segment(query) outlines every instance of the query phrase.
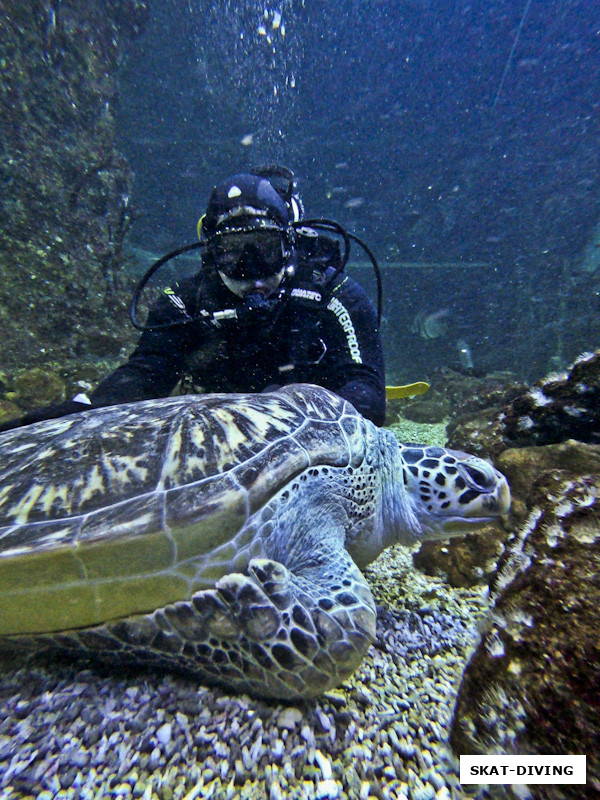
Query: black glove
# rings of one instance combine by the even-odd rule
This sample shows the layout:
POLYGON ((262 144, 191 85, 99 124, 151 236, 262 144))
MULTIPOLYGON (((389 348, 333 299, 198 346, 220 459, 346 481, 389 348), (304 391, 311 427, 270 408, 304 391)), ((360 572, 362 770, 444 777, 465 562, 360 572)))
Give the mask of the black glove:
POLYGON ((0 433, 37 422, 49 419, 57 418, 82 411, 91 408, 89 404, 71 400, 67 400, 47 406, 33 409, 20 417, 12 419, 0 424, 0 433))

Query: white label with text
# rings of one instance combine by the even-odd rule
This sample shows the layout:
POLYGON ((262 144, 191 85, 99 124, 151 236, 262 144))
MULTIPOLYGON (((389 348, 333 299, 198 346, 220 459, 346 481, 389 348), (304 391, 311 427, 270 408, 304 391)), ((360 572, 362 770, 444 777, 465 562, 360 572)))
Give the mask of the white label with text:
POLYGON ((586 784, 586 755, 537 755, 504 755, 480 756, 460 755, 460 784, 586 784))

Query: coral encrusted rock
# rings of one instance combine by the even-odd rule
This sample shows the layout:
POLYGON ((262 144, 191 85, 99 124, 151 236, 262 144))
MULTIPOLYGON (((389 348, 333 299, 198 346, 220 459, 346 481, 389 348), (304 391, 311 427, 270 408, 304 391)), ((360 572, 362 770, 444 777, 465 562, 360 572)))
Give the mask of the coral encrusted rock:
MULTIPOLYGON (((508 545, 492 589, 495 596, 491 622, 467 668, 458 697, 452 732, 452 743, 455 754, 587 754, 587 785, 529 785, 529 791, 536 800, 553 800, 600 797, 600 636, 600 474, 574 476, 558 469, 545 472, 532 491, 529 519, 508 545)), ((509 789, 493 797, 513 797, 509 789)))
POLYGON ((591 443, 600 443, 600 349, 593 353, 586 353, 579 356, 566 374, 548 376, 535 384, 506 407, 501 420, 505 440, 512 445, 541 445, 559 442, 570 438, 591 443))

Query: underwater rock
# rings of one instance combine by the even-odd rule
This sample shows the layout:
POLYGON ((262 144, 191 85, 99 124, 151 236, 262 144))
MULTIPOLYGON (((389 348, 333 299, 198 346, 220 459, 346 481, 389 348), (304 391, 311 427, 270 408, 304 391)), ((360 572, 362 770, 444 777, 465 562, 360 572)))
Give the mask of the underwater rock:
POLYGON ((8 400, 4 399, 0 399, 0 423, 4 422, 10 419, 20 416, 22 412, 20 408, 14 403, 8 400))
POLYGON ((440 393, 449 404, 452 417, 458 417, 477 412, 483 409, 500 408, 508 402, 510 398, 517 396, 525 389, 525 384, 517 381, 516 377, 512 372, 504 371, 496 372, 481 376, 465 374, 449 368, 442 368, 435 371, 431 380, 432 389, 440 393))
POLYGON ((474 586, 478 584, 487 584, 495 572, 498 560, 504 551, 504 543, 506 532, 491 524, 487 529, 452 540, 442 542, 430 541, 422 543, 420 549, 413 554, 413 565, 426 574, 443 578, 452 586, 457 588, 474 586))
POLYGON ((446 381, 445 394, 451 401, 451 420, 447 427, 448 446, 476 454, 482 457, 494 458, 508 446, 502 437, 503 431, 499 421, 503 407, 526 390, 525 384, 518 382, 513 374, 509 372, 494 373, 484 377, 465 376, 447 369, 440 374, 440 380, 446 381))
POLYGON ((433 424, 443 421, 448 415, 448 407, 443 401, 434 399, 428 400, 417 401, 406 406, 403 410, 403 414, 406 418, 416 422, 423 423, 433 424))
MULTIPOLYGON (((460 380, 445 369, 444 374, 454 394, 456 404, 452 411, 453 417, 447 427, 448 446, 489 458, 508 478, 512 496, 511 519, 515 525, 522 523, 527 515, 527 502, 534 484, 541 474, 552 469, 568 470, 574 476, 585 474, 600 474, 600 457, 595 446, 586 443, 600 441, 600 351, 578 357, 568 374, 561 377, 549 376, 528 389, 522 384, 498 381, 487 396, 461 402, 462 392, 468 379, 460 380), (506 447, 515 442, 506 434, 519 428, 516 438, 526 447, 506 447), (489 406, 475 409, 473 405, 489 402, 489 406)), ((442 575, 454 586, 474 585, 489 580, 494 570, 494 562, 502 553, 505 533, 497 529, 490 532, 482 548, 482 537, 467 537, 446 542, 426 542, 414 557, 415 566, 427 574, 442 575)))
POLYGON ((472 453, 484 458, 494 458, 506 448, 506 444, 503 439, 499 417, 501 412, 499 408, 491 407, 452 418, 447 427, 448 447, 472 453))
POLYGON ((591 445, 572 440, 558 444, 521 448, 510 448, 501 453, 495 461, 496 467, 505 474, 511 487, 512 505, 511 513, 513 517, 522 522, 527 514, 527 504, 535 483, 539 480, 541 475, 549 470, 560 470, 567 471, 575 477, 586 474, 600 474, 600 445, 591 445))
POLYGON ((106 330, 97 325, 93 325, 88 331, 86 335, 86 343, 92 352, 100 358, 109 358, 118 355, 123 345, 123 334, 117 330, 106 330))
POLYGON ((10 398, 22 409, 27 410, 65 399, 65 382, 52 371, 41 368, 31 368, 18 373, 14 379, 10 398))
POLYGON ((495 598, 491 622, 464 675, 454 716, 451 741, 456 754, 514 753, 545 754, 587 754, 587 786, 528 786, 535 799, 556 800, 599 797, 600 783, 600 649, 598 630, 600 622, 600 474, 573 476, 562 470, 549 470, 534 487, 528 521, 511 539, 493 587, 495 598))
POLYGON ((3 69, 0 107, 3 123, 3 156, 0 162, 0 176, 7 198, 0 205, 0 318, 4 336, 0 365, 11 369, 77 357, 93 361, 98 355, 85 336, 91 322, 126 339, 132 339, 123 329, 127 311, 120 269, 124 262, 123 242, 136 214, 130 205, 133 172, 116 147, 116 109, 118 93, 118 70, 131 39, 138 35, 148 18, 147 0, 120 0, 116 2, 47 2, 34 4, 8 0, 3 5, 3 28, 0 40, 0 60, 3 69))
POLYGON ((80 393, 89 393, 94 390, 100 381, 107 375, 113 372, 126 356, 126 351, 122 350, 117 357, 99 359, 92 363, 87 363, 74 359, 61 365, 60 374, 66 385, 66 397, 72 397, 80 393))
POLYGON ((571 439, 592 443, 600 443, 600 349, 593 353, 587 353, 580 355, 566 374, 549 376, 539 381, 515 399, 505 408, 501 420, 504 438, 512 445, 544 445, 571 439))

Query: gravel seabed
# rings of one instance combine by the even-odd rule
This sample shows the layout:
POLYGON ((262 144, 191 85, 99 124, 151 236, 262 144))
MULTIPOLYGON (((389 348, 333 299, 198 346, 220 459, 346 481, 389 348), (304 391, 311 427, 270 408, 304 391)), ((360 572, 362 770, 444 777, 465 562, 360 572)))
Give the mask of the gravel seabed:
MULTIPOLYGON (((477 624, 487 612, 487 593, 482 589, 454 589, 440 579, 426 576, 413 569, 410 549, 396 547, 385 552, 366 572, 379 608, 377 638, 359 670, 340 687, 311 702, 278 704, 203 686, 192 678, 164 673, 112 669, 67 662, 48 654, 28 663, 13 654, 0 663, 0 800, 134 798, 145 800, 193 800, 197 798, 270 800, 395 798, 407 800, 446 800, 470 797, 475 792, 458 784, 458 764, 448 748, 449 726, 461 676, 477 639, 477 624)), ((401 430, 403 440, 424 440, 422 429, 409 437, 401 430)))

